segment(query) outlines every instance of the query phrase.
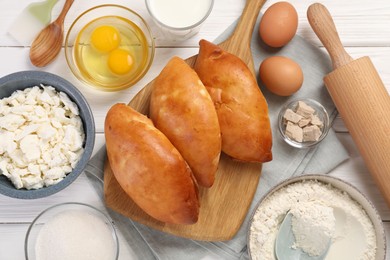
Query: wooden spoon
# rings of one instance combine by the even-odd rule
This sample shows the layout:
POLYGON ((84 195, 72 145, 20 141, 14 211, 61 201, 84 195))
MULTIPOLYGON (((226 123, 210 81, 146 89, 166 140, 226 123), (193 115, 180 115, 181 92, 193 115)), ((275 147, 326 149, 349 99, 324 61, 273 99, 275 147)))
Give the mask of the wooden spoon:
POLYGON ((63 8, 60 14, 57 19, 42 30, 35 39, 32 44, 30 51, 30 59, 33 65, 40 67, 44 67, 50 63, 56 58, 60 51, 62 46, 63 41, 64 21, 66 15, 74 1, 75 0, 66 0, 63 8))

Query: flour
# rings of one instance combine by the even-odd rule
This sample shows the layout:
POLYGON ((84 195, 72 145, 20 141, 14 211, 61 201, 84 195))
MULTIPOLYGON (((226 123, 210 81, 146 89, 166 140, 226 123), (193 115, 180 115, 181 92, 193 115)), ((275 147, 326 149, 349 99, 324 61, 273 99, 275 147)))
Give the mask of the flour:
POLYGON ((46 223, 39 232, 36 243, 35 251, 36 255, 35 259, 44 260, 74 260, 78 259, 89 260, 111 260, 115 259, 116 253, 116 248, 111 231, 105 222, 98 217, 88 212, 76 211, 67 211, 57 215, 46 223))
POLYGON ((322 234, 322 236, 305 240, 304 236, 297 239, 295 247, 299 247, 314 255, 321 249, 320 242, 331 236, 331 245, 326 260, 350 259, 363 260, 370 260, 375 259, 376 249, 376 240, 375 231, 372 223, 363 208, 346 193, 328 184, 313 180, 294 183, 280 189, 269 196, 262 202, 260 207, 256 211, 253 220, 249 242, 250 251, 254 260, 275 260, 274 247, 277 234, 281 223, 289 210, 296 215, 292 220, 294 223, 295 232, 299 235, 305 234, 311 236, 303 226, 306 225, 314 227, 313 233, 322 234), (329 211, 333 212, 333 218, 329 211))
POLYGON ((305 252, 311 256, 318 256, 324 252, 335 234, 336 225, 336 221, 331 207, 325 206, 312 202, 296 203, 290 211, 292 215, 292 230, 296 241, 292 248, 300 248, 305 252))

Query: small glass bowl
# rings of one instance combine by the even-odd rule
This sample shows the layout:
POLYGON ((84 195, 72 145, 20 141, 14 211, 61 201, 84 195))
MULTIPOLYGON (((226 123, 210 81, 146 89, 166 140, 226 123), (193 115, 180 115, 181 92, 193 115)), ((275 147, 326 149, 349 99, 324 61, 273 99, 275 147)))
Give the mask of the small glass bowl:
POLYGON ((316 145, 322 141, 326 136, 330 127, 330 122, 328 114, 325 108, 318 102, 314 100, 310 99, 300 99, 298 100, 294 100, 285 104, 280 111, 278 117, 278 125, 279 131, 281 135, 285 142, 294 147, 299 148, 307 148, 312 147, 316 145), (320 129, 322 133, 317 141, 309 141, 299 142, 290 138, 290 137, 286 135, 286 121, 283 117, 287 109, 291 109, 295 112, 299 101, 302 101, 311 107, 315 110, 314 114, 318 116, 319 119, 323 122, 323 126, 320 129))
MULTIPOLYGON (((148 71, 152 63, 155 52, 155 44, 149 27, 145 20, 137 13, 130 9, 120 5, 108 4, 104 4, 92 8, 84 12, 77 17, 69 29, 65 39, 65 55, 68 66, 74 75, 83 82, 97 89, 105 91, 119 91, 131 87, 141 79, 148 71), (78 44, 78 38, 81 32, 86 34, 92 32, 94 28, 101 25, 105 25, 118 26, 134 32, 136 38, 145 44, 135 43, 129 40, 119 45, 119 49, 123 47, 134 48, 130 46, 141 46, 139 50, 133 51, 136 53, 146 53, 142 59, 140 58, 133 64, 137 64, 135 70, 123 75, 115 75, 114 73, 110 76, 99 74, 93 75, 92 69, 82 65, 85 55, 75 53, 91 43, 85 44, 81 42, 78 44), (107 24, 99 19, 111 17, 107 24)), ((103 57, 100 59, 95 57, 94 63, 102 59, 107 59, 103 57)))
MULTIPOLYGON (((30 225, 26 234, 24 247, 26 260, 34 260, 38 259, 37 252, 37 245, 40 239, 47 239, 53 237, 59 240, 57 244, 61 246, 61 250, 66 250, 72 255, 71 249, 77 249, 74 247, 79 247, 83 250, 87 249, 85 242, 86 240, 93 241, 89 246, 94 246, 104 245, 103 247, 107 248, 110 242, 112 243, 112 251, 109 257, 110 260, 117 260, 119 256, 119 243, 116 231, 112 221, 106 214, 94 207, 86 204, 74 202, 63 203, 48 208, 39 214, 30 225), (81 243, 69 245, 69 241, 64 241, 60 239, 64 233, 60 234, 61 230, 50 230, 46 224, 51 223, 51 228, 59 225, 60 218, 65 216, 74 219, 77 217, 85 217, 80 221, 74 221, 68 222, 61 227, 67 230, 69 236, 78 233, 77 236, 72 236, 75 240, 78 236, 81 243), (96 224, 104 224, 102 225, 108 228, 101 235, 100 237, 98 232, 94 233, 91 237, 82 238, 83 234, 86 237, 88 232, 81 234, 83 231, 80 227, 81 224, 92 225, 96 228, 96 224)), ((55 251, 55 248, 49 248, 48 250, 55 254, 61 254, 61 252, 55 251)), ((64 222, 64 218, 60 221, 64 222)), ((44 246, 48 246, 46 243, 44 246)))
MULTIPOLYGON (((199 16, 199 19, 195 21, 191 24, 185 23, 187 25, 181 26, 175 26, 172 24, 167 24, 167 22, 161 19, 157 13, 158 12, 168 11, 171 15, 175 12, 175 8, 171 7, 170 9, 164 8, 159 8, 159 6, 154 6, 153 1, 155 0, 145 0, 146 7, 153 21, 160 30, 165 39, 176 41, 182 41, 188 39, 193 36, 199 32, 202 25, 206 20, 209 16, 213 8, 214 4, 214 0, 209 0, 207 6, 207 10, 205 9, 206 5, 202 6, 201 2, 194 1, 191 6, 191 10, 200 10, 204 8, 204 12, 201 12, 202 16, 199 16)), ((182 14, 189 14, 184 12, 179 16, 171 19, 176 21, 176 23, 181 21, 180 16, 183 17, 182 14)), ((194 18, 197 16, 193 12, 190 17, 194 18)), ((164 16, 168 16, 165 13, 164 16)))

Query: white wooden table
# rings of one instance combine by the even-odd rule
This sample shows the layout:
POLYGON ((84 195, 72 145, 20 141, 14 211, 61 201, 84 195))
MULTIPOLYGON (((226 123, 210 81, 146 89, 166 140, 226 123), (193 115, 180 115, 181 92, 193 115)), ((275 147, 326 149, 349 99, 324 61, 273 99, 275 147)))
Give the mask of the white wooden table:
MULTIPOLYGON (((245 0, 215 0, 214 8, 199 34, 184 42, 169 42, 159 38, 157 30, 153 25, 145 7, 144 1, 138 0, 95 0, 91 1, 81 0, 76 0, 69 12, 65 22, 66 31, 79 13, 95 5, 106 3, 114 3, 124 5, 136 11, 147 20, 156 36, 157 49, 153 65, 145 77, 135 86, 127 90, 115 93, 98 92, 80 83, 71 73, 66 64, 63 50, 56 61, 42 70, 57 74, 67 79, 77 86, 87 98, 94 114, 97 134, 96 138, 95 151, 104 144, 103 125, 105 115, 109 107, 116 102, 128 102, 141 88, 158 74, 169 58, 175 55, 186 58, 198 52, 198 40, 204 38, 212 41, 234 21, 238 18, 245 4, 245 0)), ((344 45, 352 57, 370 56, 389 92, 390 88, 390 0, 322 0, 332 14, 344 45)), ((24 259, 24 238, 29 224, 41 211, 54 204, 71 201, 88 203, 102 208, 101 202, 88 184, 87 178, 83 174, 71 186, 60 192, 47 198, 30 201, 14 199, 0 195, 0 260, 15 260, 24 259)), ((329 175, 338 177, 351 183, 360 189, 376 205, 385 226, 387 237, 390 237, 390 212, 373 181, 349 134, 345 130, 341 119, 337 119, 334 127, 338 132, 338 136, 351 155, 350 159, 332 171, 329 175)), ((17 71, 37 69, 28 61, 29 48, 19 46, 6 32, 9 25, 31 0, 0 0, 0 77, 17 71)), ((313 0, 290 0, 299 13, 299 26, 297 34, 303 37, 321 49, 321 44, 309 26, 306 16, 306 10, 313 0)), ((131 248, 126 248, 123 244, 120 259, 131 259, 131 248)), ((58 15, 63 4, 64 0, 60 0, 53 10, 53 18, 58 15)), ((269 0, 262 9, 263 11, 277 0, 269 0)), ((390 256, 389 241, 388 243, 388 253, 390 256)))

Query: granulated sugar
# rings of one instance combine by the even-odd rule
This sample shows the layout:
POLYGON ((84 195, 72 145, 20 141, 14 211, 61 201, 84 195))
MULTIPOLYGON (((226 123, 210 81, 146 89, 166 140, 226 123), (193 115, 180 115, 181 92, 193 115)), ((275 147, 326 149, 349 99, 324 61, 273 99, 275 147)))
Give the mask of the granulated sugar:
POLYGON ((301 239, 297 239, 295 246, 303 249, 306 245, 306 250, 313 254, 321 250, 320 242, 331 236, 331 245, 326 260, 348 259, 365 260, 370 260, 375 259, 376 249, 377 248, 375 231, 372 223, 364 209, 346 193, 328 184, 314 180, 293 183, 278 190, 265 199, 255 213, 250 232, 249 245, 253 260, 272 260, 276 259, 274 253, 275 240, 281 223, 289 210, 292 212, 296 211, 295 233, 305 234, 305 223, 310 226, 317 225, 314 231, 318 233, 323 232, 323 236, 312 237, 310 242, 301 239), (329 215, 328 209, 332 209, 334 218, 329 215), (313 208, 311 210, 302 210, 304 206, 313 208), (318 224, 314 224, 319 220, 318 224))
POLYGON ((86 260, 111 260, 115 259, 116 253, 116 248, 111 231, 105 222, 98 217, 90 213, 81 211, 67 211, 57 215, 50 220, 43 226, 38 235, 36 243, 36 259, 43 260, 75 260, 79 259, 86 260))

